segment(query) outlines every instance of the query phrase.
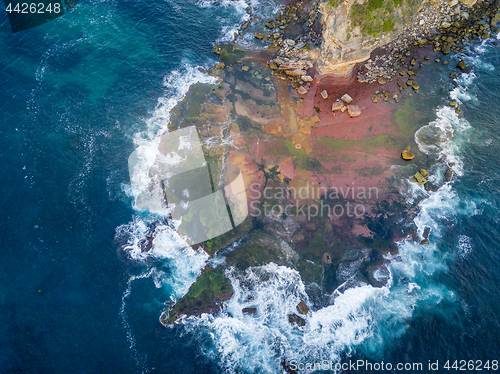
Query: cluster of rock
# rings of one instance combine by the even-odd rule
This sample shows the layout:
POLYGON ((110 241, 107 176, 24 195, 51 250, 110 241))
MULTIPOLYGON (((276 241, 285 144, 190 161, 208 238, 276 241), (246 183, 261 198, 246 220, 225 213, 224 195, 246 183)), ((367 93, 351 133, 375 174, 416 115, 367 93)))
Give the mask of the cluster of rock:
MULTIPOLYGON (((339 111, 343 112, 347 111, 350 117, 352 118, 360 116, 361 112, 360 107, 356 105, 350 103, 354 100, 347 94, 345 94, 340 98, 333 102, 332 107, 332 111, 334 112, 339 111)), ((323 98, 325 98, 324 95, 323 98)))
MULTIPOLYGON (((500 19, 499 7, 497 1, 468 2, 453 0, 437 6, 424 7, 416 18, 414 23, 403 31, 397 39, 383 48, 384 52, 379 54, 373 59, 368 59, 358 73, 358 81, 363 82, 378 82, 382 84, 392 79, 406 69, 410 72, 415 64, 408 65, 407 58, 410 54, 408 48, 412 46, 424 46, 432 43, 434 51, 440 51, 445 55, 452 51, 465 52, 460 46, 476 37, 486 38, 490 37, 490 31, 497 32, 496 27, 500 19)), ((420 66, 426 62, 418 62, 420 66)))
POLYGON ((400 95, 396 93, 391 92, 384 90, 381 91, 377 90, 372 97, 372 101, 375 103, 380 102, 390 102, 390 98, 391 99, 396 103, 398 103, 400 95))
MULTIPOLYGON (((317 56, 317 51, 311 51, 320 43, 321 35, 314 30, 314 25, 319 15, 318 6, 306 13, 303 3, 299 2, 298 4, 285 7, 281 12, 276 15, 276 20, 271 20, 265 23, 267 28, 271 29, 268 39, 274 47, 277 47, 276 58, 268 62, 271 69, 275 70, 276 75, 291 81, 292 86, 298 90, 300 94, 305 94, 309 89, 310 83, 313 79, 311 74, 307 71, 313 68, 313 63, 317 56), (302 31, 294 38, 284 36, 286 27, 300 25, 302 31)), ((267 39, 266 34, 262 38, 267 39)), ((256 37, 260 36, 257 32, 256 37)))
MULTIPOLYGON (((309 312, 309 308, 306 304, 304 300, 301 300, 299 304, 298 303, 296 307, 298 314, 294 313, 288 314, 288 319, 290 324, 296 324, 297 326, 301 326, 301 327, 306 325, 306 322, 304 318, 298 315, 299 314, 304 316, 305 315, 309 312)), ((256 314, 258 310, 256 307, 246 307, 242 309, 242 313, 250 315, 256 314)))
MULTIPOLYGON (((299 93, 304 94, 309 90, 310 82, 314 79, 307 71, 313 67, 313 64, 308 60, 302 60, 298 57, 286 57, 278 57, 268 62, 270 68, 274 70, 277 75, 288 78, 292 80, 292 85, 296 88, 302 87, 299 93)), ((288 39, 283 43, 292 48, 295 44, 293 40, 288 39)))
MULTIPOLYGON (((426 191, 437 191, 439 187, 434 184, 427 179, 430 174, 428 170, 422 168, 418 171, 411 177, 410 177, 409 181, 413 183, 417 183, 425 188, 426 191)), ((401 156, 404 160, 409 161, 415 159, 415 154, 411 151, 411 147, 407 146, 402 152, 401 156)), ((454 163, 450 163, 447 165, 447 169, 444 175, 444 181, 449 182, 453 176, 453 172, 451 168, 456 164, 454 163)))

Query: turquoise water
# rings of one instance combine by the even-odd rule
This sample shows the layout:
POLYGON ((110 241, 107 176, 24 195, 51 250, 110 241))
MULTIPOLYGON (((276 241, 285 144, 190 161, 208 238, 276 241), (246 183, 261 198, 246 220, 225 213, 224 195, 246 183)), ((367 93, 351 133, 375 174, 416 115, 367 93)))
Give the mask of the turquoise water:
MULTIPOLYGON (((245 288, 232 278, 236 293, 226 306, 232 315, 204 316, 165 330, 157 320, 169 299, 183 296, 207 260, 206 256, 181 245, 167 226, 159 231, 151 255, 140 255, 136 242, 145 236, 147 225, 159 217, 134 211, 127 166, 128 154, 140 147, 146 158, 168 119, 168 111, 194 81, 211 81, 198 70, 214 64, 213 43, 232 36, 232 30, 245 15, 245 2, 189 1, 168 1, 108 2, 81 1, 72 12, 42 26, 12 35, 4 12, 0 17, 0 101, 1 105, 0 148, 0 197, 2 250, 0 272, 0 372, 62 373, 159 372, 165 373, 280 372, 282 358, 307 362, 364 358, 374 362, 413 362, 498 359, 500 255, 498 241, 499 170, 500 60, 496 39, 475 45, 464 58, 475 65, 473 72, 456 80, 457 88, 447 76, 454 63, 428 71, 425 93, 435 98, 415 139, 427 156, 433 176, 443 175, 441 158, 455 162, 455 179, 431 196, 410 186, 401 190, 408 200, 420 201, 421 211, 414 222, 421 232, 431 226, 430 245, 425 247, 406 242, 400 243, 400 252, 388 266, 390 281, 385 288, 360 287, 332 297, 332 305, 313 312, 302 332, 289 326, 285 312, 307 297, 297 272, 270 264, 263 270, 271 274, 270 281, 245 288), (254 317, 240 314, 250 297, 267 311, 254 317), (449 93, 461 102, 464 116, 460 119, 447 106, 449 93), (124 247, 133 260, 125 259, 119 249, 124 247)), ((268 14, 277 4, 253 1, 261 14, 268 14)), ((412 173, 408 168, 396 171, 404 178, 412 173)), ((251 37, 244 44, 252 47, 251 37)))

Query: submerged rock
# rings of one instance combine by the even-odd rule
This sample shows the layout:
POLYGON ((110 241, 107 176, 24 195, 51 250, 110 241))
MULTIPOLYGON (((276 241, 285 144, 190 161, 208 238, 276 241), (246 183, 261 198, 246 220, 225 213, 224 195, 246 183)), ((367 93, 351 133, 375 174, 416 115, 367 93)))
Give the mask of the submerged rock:
POLYGON ((451 170, 447 170, 445 173, 444 178, 446 182, 449 182, 451 180, 453 173, 451 170))
POLYGON ((328 253, 324 253, 322 257, 321 263, 322 262, 324 264, 331 264, 332 262, 331 255, 328 253))
POLYGON ((467 65, 467 63, 463 60, 461 60, 458 64, 457 66, 462 70, 466 69, 467 65))
POLYGON ((306 322, 304 319, 295 314, 290 314, 289 313, 288 318, 290 324, 294 324, 294 323, 301 327, 305 326, 306 322))

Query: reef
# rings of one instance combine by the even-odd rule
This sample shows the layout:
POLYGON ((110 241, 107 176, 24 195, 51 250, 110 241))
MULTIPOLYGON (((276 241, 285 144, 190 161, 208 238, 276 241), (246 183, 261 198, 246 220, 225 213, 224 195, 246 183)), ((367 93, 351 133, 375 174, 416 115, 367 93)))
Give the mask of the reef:
MULTIPOLYGON (((246 50, 235 43, 222 43, 213 48, 221 61, 207 72, 218 79, 217 85, 195 84, 171 112, 170 132, 195 125, 206 161, 222 164, 215 179, 223 181, 230 164, 241 171, 247 203, 247 218, 231 231, 196 245, 206 251, 219 265, 208 265, 187 294, 168 307, 159 319, 163 325, 171 325, 181 316, 221 312, 225 300, 233 296, 229 275, 237 277, 248 269, 273 262, 299 271, 313 307, 320 307, 336 289, 368 284, 379 287, 387 281, 384 254, 397 252, 396 240, 409 236, 427 245, 427 236, 422 240, 404 226, 416 212, 402 200, 391 167, 415 162, 420 156, 413 139, 416 128, 405 115, 405 99, 420 91, 419 74, 426 64, 441 62, 437 55, 461 50, 463 44, 475 37, 488 37, 500 19, 497 2, 468 0, 460 1, 373 0, 351 1, 330 0, 294 2, 266 21, 252 17, 235 35, 236 42, 244 32, 253 33, 263 44, 260 50, 246 50)), ((427 182, 428 171, 420 168, 410 180, 432 191, 440 187, 427 182)), ((297 315, 289 315, 290 322, 302 327, 306 320, 297 315)), ((447 168, 445 179, 452 179, 452 170, 447 168)), ((466 64, 459 65, 460 72, 467 69, 466 64)), ((304 304, 298 310, 299 314, 308 307, 304 304)), ((244 313, 256 313, 253 307, 244 313)))

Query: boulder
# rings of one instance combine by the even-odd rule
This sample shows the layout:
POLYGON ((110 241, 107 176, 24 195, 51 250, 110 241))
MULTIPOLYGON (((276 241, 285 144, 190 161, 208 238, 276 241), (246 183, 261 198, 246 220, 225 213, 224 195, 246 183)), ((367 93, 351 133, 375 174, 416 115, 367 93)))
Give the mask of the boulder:
POLYGON ((274 29, 276 26, 275 22, 273 21, 269 21, 265 23, 265 26, 270 29, 274 29))
POLYGON ((451 180, 453 173, 451 170, 447 170, 445 173, 444 178, 446 182, 449 182, 451 180))
POLYGON ((331 255, 328 253, 324 253, 322 257, 321 263, 322 262, 324 264, 331 264, 332 262, 331 255))
POLYGON ((452 107, 456 107, 457 106, 457 102, 454 100, 455 101, 452 101, 448 104, 452 107))
POLYGON ((225 63, 219 63, 214 66, 218 69, 221 69, 225 67, 225 63))
POLYGON ((405 160, 411 160, 416 157, 415 156, 415 155, 412 151, 411 153, 411 148, 412 147, 408 146, 402 151, 402 158, 405 160))
POLYGON ((423 245, 428 245, 429 244, 429 240, 427 239, 425 239, 421 241, 420 244, 423 245))
POLYGON ((249 67, 247 66, 243 66, 242 69, 244 71, 248 71, 249 69, 249 67))
POLYGON ((294 76, 302 76, 305 72, 305 71, 298 69, 294 69, 292 70, 285 70, 285 72, 287 75, 294 76))
POLYGON ((351 105, 347 106, 348 113, 351 118, 358 117, 361 113, 361 111, 358 105, 351 105))
POLYGON ((416 172, 414 175, 414 177, 420 185, 423 185, 427 183, 427 181, 422 175, 420 172, 416 172))
POLYGON ((429 176, 429 172, 425 169, 420 169, 420 171, 419 171, 421 175, 425 178, 429 176))
POLYGON ((417 82, 413 82, 412 87, 414 90, 418 90, 419 88, 419 86, 417 82))
POLYGON ((490 22, 491 27, 496 27, 497 25, 500 21, 500 13, 498 13, 493 17, 492 18, 490 22))
POLYGON ((300 300, 302 301, 297 305, 297 310, 299 313, 304 315, 308 313, 309 311, 309 309, 305 303, 304 300, 300 300))
POLYGON ((460 2, 468 7, 471 7, 476 4, 477 0, 460 0, 460 2))
POLYGON ((308 91, 308 89, 304 86, 300 86, 297 90, 298 93, 302 95, 305 95, 308 91))
POLYGON ((353 100, 348 94, 344 94, 341 98, 341 100, 348 104, 352 102, 353 100))
POLYGON ((257 308, 243 308, 241 311, 246 314, 253 314, 257 313, 257 308))
POLYGON ((328 98, 328 94, 326 90, 323 90, 321 93, 321 95, 323 99, 327 99, 328 98))
POLYGON ((467 67, 467 63, 463 60, 461 60, 458 64, 457 66, 462 70, 463 70, 467 67))
POLYGON ((337 100, 333 102, 332 107, 332 111, 342 110, 343 106, 344 108, 344 104, 341 100, 337 100))
POLYGON ((309 82, 313 81, 313 78, 311 76, 307 75, 304 75, 300 78, 305 82, 309 82))
POLYGON ((260 39, 264 39, 264 34, 259 32, 255 32, 255 38, 260 39))
POLYGON ((289 323, 293 324, 294 323, 298 325, 299 326, 305 326, 306 323, 304 319, 295 314, 289 314, 288 317, 289 323))

